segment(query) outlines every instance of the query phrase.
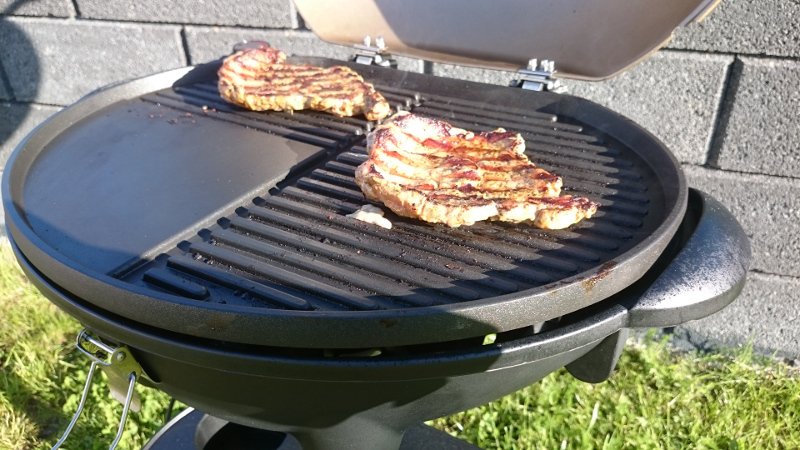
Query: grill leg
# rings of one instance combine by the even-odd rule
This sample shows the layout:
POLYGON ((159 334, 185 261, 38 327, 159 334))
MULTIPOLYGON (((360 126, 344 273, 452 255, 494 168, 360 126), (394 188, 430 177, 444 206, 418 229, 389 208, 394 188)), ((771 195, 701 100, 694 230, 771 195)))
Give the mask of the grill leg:
POLYGON ((354 417, 333 427, 324 429, 292 432, 292 435, 300 442, 303 450, 339 450, 343 449, 362 450, 399 450, 403 436, 403 430, 399 430, 377 423, 354 417))
POLYGON ((338 435, 328 435, 329 429, 295 435, 247 427, 216 418, 190 408, 175 418, 163 428, 144 446, 143 450, 293 450, 346 449, 437 450, 480 450, 479 448, 445 433, 421 424, 410 427, 405 433, 388 430, 384 427, 382 432, 375 433, 375 424, 362 421, 358 424, 348 422, 346 429, 339 426, 338 435), (303 448, 296 438, 302 438, 304 443, 303 448), (398 436, 402 438, 402 442, 397 441, 398 436))
POLYGON ((627 339, 629 330, 623 328, 603 340, 593 349, 585 355, 566 366, 569 373, 579 380, 591 383, 598 383, 604 381, 610 377, 619 359, 627 339))
POLYGON ((312 433, 314 436, 295 434, 293 435, 303 442, 303 450, 353 449, 362 450, 372 449, 384 450, 480 450, 480 448, 443 432, 422 424, 414 425, 404 432, 377 426, 372 422, 358 424, 348 423, 346 427, 338 430, 339 436, 329 436, 330 429, 322 430, 312 433), (306 440, 309 436, 312 440, 306 440))

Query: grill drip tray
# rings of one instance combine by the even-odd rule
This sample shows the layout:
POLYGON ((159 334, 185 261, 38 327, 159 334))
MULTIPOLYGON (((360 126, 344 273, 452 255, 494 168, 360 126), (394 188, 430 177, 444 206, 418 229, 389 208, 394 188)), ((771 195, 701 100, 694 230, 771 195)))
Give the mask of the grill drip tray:
MULTIPOLYGON (((235 424, 207 415, 197 410, 189 408, 165 425, 145 446, 144 450, 302 450, 300 444, 289 434, 253 428, 235 424)), ((466 442, 424 425, 418 425, 407 430, 399 450, 477 450, 478 448, 466 442)))

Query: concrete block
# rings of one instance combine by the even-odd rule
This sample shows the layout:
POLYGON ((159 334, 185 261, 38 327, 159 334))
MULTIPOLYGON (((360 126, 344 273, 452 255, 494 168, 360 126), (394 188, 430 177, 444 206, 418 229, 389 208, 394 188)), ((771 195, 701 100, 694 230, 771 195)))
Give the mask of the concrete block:
MULTIPOLYGON (((20 141, 32 130, 40 123, 61 108, 42 105, 26 104, 0 103, 0 179, 2 179, 2 175, 7 159, 20 141)), ((3 239, 6 234, 4 223, 4 215, 2 203, 0 201, 0 239, 3 239)))
POLYGON ((722 169, 797 177, 800 172, 800 108, 800 61, 742 58, 742 64, 737 64, 728 98, 723 110, 720 146, 716 165, 722 169))
POLYGON ((609 80, 598 82, 565 81, 571 94, 590 99, 630 118, 662 140, 681 161, 700 165, 705 163, 710 145, 718 107, 723 90, 726 72, 733 61, 733 57, 671 52, 659 52, 644 62, 619 76, 609 80))
POLYGON ((673 48, 732 53, 799 57, 800 53, 800 29, 797 25, 797 19, 800 15, 800 2, 781 0, 724 0, 703 22, 687 26, 676 31, 673 41, 668 45, 673 48))
MULTIPOLYGON (((5 222, 4 207, 2 201, 0 201, 0 245, 5 245, 5 241, 7 236, 6 233, 5 222)), ((0 166, 0 181, 3 175, 3 171, 0 166)))
MULTIPOLYGON (((613 79, 599 82, 584 82, 573 80, 563 80, 570 94, 589 99, 601 104, 632 119, 659 137, 676 155, 679 160, 696 164, 705 163, 717 110, 723 90, 726 72, 733 61, 733 57, 669 52, 661 52, 627 72, 613 79)), ((435 63, 432 68, 435 75, 498 85, 508 85, 510 81, 517 78, 517 74, 513 72, 473 68, 435 63)))
POLYGON ((236 0, 232 1, 220 0, 205 0, 201 2, 189 0, 141 0, 133 2, 98 0, 77 0, 80 16, 85 18, 145 22, 159 22, 214 25, 234 25, 275 28, 292 28, 297 26, 296 14, 293 4, 290 0, 236 0))
POLYGON ((438 63, 434 63, 432 73, 438 76, 490 84, 508 86, 512 79, 517 78, 516 73, 512 71, 507 71, 486 69, 438 63))
POLYGON ((0 15, 16 15, 46 17, 74 17, 75 11, 71 0, 37 0, 21 2, 18 0, 0 0, 0 15))
POLYGON ((15 98, 20 101, 60 105, 70 104, 92 90, 107 84, 186 65, 179 27, 63 20, 13 18, 0 24, 0 57, 6 70, 15 98))
MULTIPOLYGON (((305 31, 260 30, 246 29, 226 29, 203 27, 186 27, 186 35, 191 61, 194 64, 210 61, 227 55, 231 53, 233 45, 244 40, 259 40, 266 41, 290 55, 317 56, 343 60, 349 60, 355 51, 351 47, 330 44, 319 39, 313 33, 305 31)), ((397 62, 400 69, 409 71, 422 72, 422 61, 417 59, 400 57, 397 62)))
POLYGON ((5 79, 6 79, 2 62, 2 59, 0 59, 0 101, 5 100, 13 100, 12 94, 9 87, 7 87, 5 79))
POLYGON ((785 357, 800 358, 800 335, 797 331, 797 325, 800 320, 800 278, 794 278, 750 273, 746 284, 740 296, 730 305, 717 313, 700 320, 689 322, 679 327, 678 334, 682 334, 698 348, 715 348, 740 346, 751 343, 756 350, 769 354, 776 352, 785 357))
MULTIPOLYGON (((2 201, 0 201, 0 245, 4 245, 6 243, 3 241, 6 237, 6 232, 4 220, 5 215, 4 214, 4 209, 2 201)), ((2 179, 3 172, 0 168, 0 179, 2 179)))
POLYGON ((57 107, 43 105, 12 103, 0 103, 0 147, 0 171, 3 168, 9 156, 19 142, 32 130, 40 123, 61 109, 57 107))
POLYGON ((753 261, 751 269, 763 272, 797 277, 800 276, 800 184, 797 180, 759 175, 750 175, 685 166, 684 169, 690 185, 710 194, 724 204, 737 218, 750 237, 753 253, 753 261))

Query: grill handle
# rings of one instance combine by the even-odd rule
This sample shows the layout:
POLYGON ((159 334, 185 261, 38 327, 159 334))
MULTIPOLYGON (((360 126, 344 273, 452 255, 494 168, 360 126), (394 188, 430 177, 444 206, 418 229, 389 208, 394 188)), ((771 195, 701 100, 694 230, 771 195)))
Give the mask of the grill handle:
MULTIPOLYGON (((113 395, 117 394, 120 382, 125 390, 124 401, 123 397, 117 398, 123 404, 123 408, 117 432, 109 450, 114 450, 121 440, 129 410, 139 410, 139 406, 133 406, 135 394, 135 387, 138 377, 141 372, 141 367, 132 357, 128 348, 123 346, 115 348, 109 346, 99 339, 92 336, 84 329, 79 334, 76 341, 76 348, 92 361, 77 409, 63 434, 50 450, 59 450, 67 439, 82 413, 89 393, 95 371, 98 366, 106 372, 108 379, 108 383, 113 395), (88 343, 93 349, 86 348, 88 343)), ((136 403, 140 402, 136 397, 136 403)))
POLYGON ((629 328, 665 327, 674 326, 710 315, 724 308, 738 296, 744 285, 751 258, 750 242, 744 230, 735 218, 720 202, 700 191, 690 188, 689 201, 686 217, 669 247, 674 250, 664 256, 645 277, 655 281, 640 284, 647 286, 643 292, 629 304, 629 328))

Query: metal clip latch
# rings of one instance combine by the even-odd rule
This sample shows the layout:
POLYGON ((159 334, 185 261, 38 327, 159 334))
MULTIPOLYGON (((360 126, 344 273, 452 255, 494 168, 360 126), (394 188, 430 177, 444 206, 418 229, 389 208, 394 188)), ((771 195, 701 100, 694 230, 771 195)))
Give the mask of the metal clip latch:
POLYGON ((123 408, 117 432, 109 450, 115 449, 122 437, 129 410, 139 411, 141 403, 139 398, 135 391, 136 380, 143 375, 141 367, 135 359, 128 348, 124 346, 114 347, 108 345, 98 338, 92 336, 84 329, 79 334, 76 341, 76 348, 92 360, 81 397, 76 411, 62 436, 51 450, 57 450, 67 439, 82 412, 89 393, 95 369, 99 366, 107 376, 112 396, 123 404, 123 408))
POLYGON ((375 40, 375 46, 372 45, 372 40, 371 36, 365 36, 363 43, 354 45, 357 51, 353 58, 356 63, 368 65, 377 65, 383 67, 397 68, 397 62, 389 53, 382 36, 377 36, 375 40))
POLYGON ((554 78, 552 74, 556 73, 554 60, 543 60, 540 62, 536 59, 530 59, 526 69, 519 70, 520 78, 512 81, 510 85, 524 89, 543 92, 546 91, 557 93, 561 93, 566 92, 566 88, 559 79, 554 78))

